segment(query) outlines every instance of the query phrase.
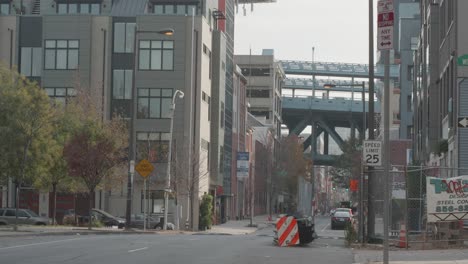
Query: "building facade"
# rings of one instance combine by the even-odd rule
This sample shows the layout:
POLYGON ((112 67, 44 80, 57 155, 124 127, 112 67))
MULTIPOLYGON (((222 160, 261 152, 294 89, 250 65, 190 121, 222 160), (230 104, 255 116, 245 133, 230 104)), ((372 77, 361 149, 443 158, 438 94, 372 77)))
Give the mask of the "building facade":
MULTIPOLYGON (((16 68, 27 77, 36 81, 52 97, 63 102, 74 95, 77 89, 86 90, 96 99, 107 120, 116 114, 130 118, 132 103, 136 102, 136 162, 147 158, 156 168, 150 177, 147 192, 149 199, 147 205, 150 213, 163 214, 163 191, 167 177, 169 152, 168 143, 172 138, 173 144, 171 188, 177 189, 178 210, 173 198, 169 209, 169 221, 176 221, 175 211, 180 212, 178 225, 183 228, 186 219, 193 219, 193 229, 198 228, 198 207, 199 197, 222 184, 223 174, 214 173, 213 166, 217 166, 216 172, 222 171, 222 146, 225 136, 222 129, 212 129, 213 113, 219 125, 222 118, 222 104, 225 94, 226 56, 227 37, 218 30, 218 20, 214 13, 220 3, 216 0, 174 1, 152 0, 94 0, 90 1, 15 0, 0 2, 0 61, 11 68, 16 68), (175 98, 174 124, 173 135, 170 134, 171 102, 177 89, 185 94, 184 98, 175 98), (170 36, 160 34, 162 29, 172 29, 175 33, 170 36), (136 89, 137 98, 133 98, 131 89, 136 89), (216 98, 214 107, 212 107, 212 98, 216 98), (209 162, 213 159, 217 161, 213 164, 209 162)), ((126 182, 122 182, 95 196, 95 206, 116 215, 125 215, 126 182)), ((143 179, 136 175, 133 184, 133 213, 143 212, 143 179)), ((13 192, 4 191, 10 199, 1 199, 12 201, 13 192)))

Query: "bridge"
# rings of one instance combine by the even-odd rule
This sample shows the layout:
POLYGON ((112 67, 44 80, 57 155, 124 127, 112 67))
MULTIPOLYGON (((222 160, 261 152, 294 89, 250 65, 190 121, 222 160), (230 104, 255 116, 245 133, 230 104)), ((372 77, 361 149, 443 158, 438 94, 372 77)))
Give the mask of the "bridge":
MULTIPOLYGON (((311 149, 315 165, 333 165, 334 157, 329 154, 329 142, 330 138, 342 149, 345 140, 337 133, 337 128, 349 128, 351 137, 356 137, 356 131, 362 136, 368 127, 364 127, 364 120, 367 116, 368 108, 368 83, 354 80, 368 78, 368 66, 363 64, 330 63, 295 61, 279 61, 288 77, 283 84, 282 113, 283 124, 289 129, 289 133, 299 135, 308 127, 312 127, 312 132, 304 142, 304 150, 311 149), (318 137, 323 137, 323 145, 320 152, 317 145, 318 137), (291 77, 291 75, 313 76, 313 78, 303 78, 291 77), (316 79, 315 76, 330 77, 335 79, 316 79)), ((399 70, 398 66, 391 66, 391 78, 397 81, 399 70)), ((383 69, 377 64, 376 69, 376 79, 383 78, 383 69)), ((375 100, 374 105, 375 113, 380 113, 380 103, 375 100)), ((376 91, 380 90, 381 84, 376 82, 376 91)))

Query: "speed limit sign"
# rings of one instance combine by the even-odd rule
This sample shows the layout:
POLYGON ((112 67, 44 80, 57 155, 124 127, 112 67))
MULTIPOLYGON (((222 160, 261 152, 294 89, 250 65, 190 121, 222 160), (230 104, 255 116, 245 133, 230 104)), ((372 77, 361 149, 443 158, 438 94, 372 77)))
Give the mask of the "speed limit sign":
POLYGON ((363 141, 363 164, 366 166, 381 166, 382 164, 382 142, 380 141, 373 140, 363 141))

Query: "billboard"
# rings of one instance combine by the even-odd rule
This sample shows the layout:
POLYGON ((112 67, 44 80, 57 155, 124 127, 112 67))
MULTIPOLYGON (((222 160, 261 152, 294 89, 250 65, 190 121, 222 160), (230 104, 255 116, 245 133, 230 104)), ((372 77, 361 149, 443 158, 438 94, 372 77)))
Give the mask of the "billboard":
POLYGON ((449 221, 456 220, 468 219, 468 175, 467 175, 444 179, 443 178, 427 177, 426 180, 427 204, 427 222, 449 221))
POLYGON ((237 178, 240 179, 244 179, 249 177, 249 152, 238 152, 237 155, 237 178))

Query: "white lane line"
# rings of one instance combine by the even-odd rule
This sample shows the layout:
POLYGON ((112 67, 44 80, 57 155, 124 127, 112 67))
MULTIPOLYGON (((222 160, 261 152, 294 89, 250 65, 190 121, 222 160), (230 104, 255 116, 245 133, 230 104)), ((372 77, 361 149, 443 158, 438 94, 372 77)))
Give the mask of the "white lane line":
POLYGON ((25 247, 41 245, 52 244, 64 242, 78 240, 84 239, 82 238, 74 238, 72 239, 58 240, 54 241, 44 242, 36 243, 21 245, 6 247, 4 247, 0 248, 0 250, 11 249, 17 248, 21 248, 25 247))
POLYGON ((330 224, 329 222, 321 231, 322 232, 326 230, 330 224))
POLYGON ((148 249, 148 247, 144 247, 144 248, 135 249, 133 250, 129 250, 128 253, 131 253, 139 251, 148 249))

